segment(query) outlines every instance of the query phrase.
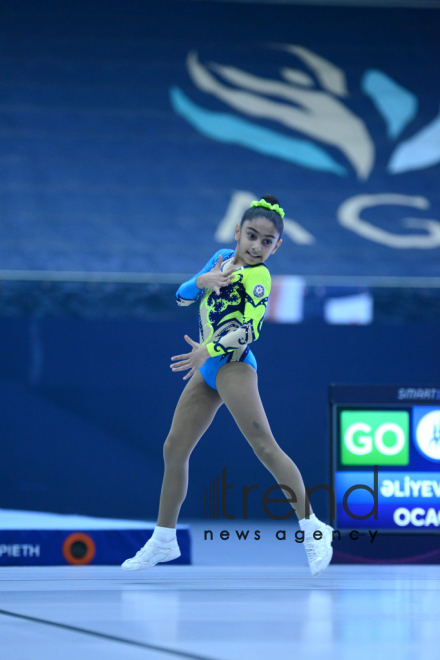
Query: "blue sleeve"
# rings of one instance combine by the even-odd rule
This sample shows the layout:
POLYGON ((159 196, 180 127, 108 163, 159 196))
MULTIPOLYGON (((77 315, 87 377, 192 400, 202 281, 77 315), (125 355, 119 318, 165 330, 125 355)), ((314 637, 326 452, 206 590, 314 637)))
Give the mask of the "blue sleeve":
POLYGON ((193 304, 203 291, 196 286, 196 281, 199 276, 210 271, 215 265, 220 255, 225 259, 231 256, 235 251, 228 249, 220 249, 214 254, 200 271, 189 280, 183 283, 176 292, 176 300, 178 304, 183 306, 193 304))

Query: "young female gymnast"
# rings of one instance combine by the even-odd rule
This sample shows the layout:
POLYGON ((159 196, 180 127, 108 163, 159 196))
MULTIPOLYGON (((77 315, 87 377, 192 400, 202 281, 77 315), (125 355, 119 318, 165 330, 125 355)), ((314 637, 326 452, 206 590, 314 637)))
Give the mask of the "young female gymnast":
MULTIPOLYGON (((176 525, 180 509, 187 493, 189 456, 199 440, 210 425, 219 407, 225 403, 243 434, 256 454, 278 483, 293 490, 297 499, 294 508, 305 536, 304 542, 312 575, 317 577, 328 565, 332 556, 332 528, 318 520, 313 513, 305 519, 305 487, 297 466, 278 445, 271 432, 258 390, 256 360, 248 345, 259 337, 271 286, 271 278, 265 262, 281 245, 284 212, 275 197, 268 195, 252 203, 235 229, 236 249, 220 249, 193 278, 179 287, 176 296, 179 305, 188 305, 200 299, 199 322, 200 335, 199 344, 186 335, 185 339, 192 348, 192 352, 172 357, 171 370, 188 371, 183 380, 189 380, 177 404, 169 434, 164 445, 165 470, 162 487, 157 525, 150 540, 133 557, 122 564, 124 570, 140 570, 177 558, 180 552, 176 539, 176 525)), ((286 489, 285 494, 288 499, 291 495, 286 489)))

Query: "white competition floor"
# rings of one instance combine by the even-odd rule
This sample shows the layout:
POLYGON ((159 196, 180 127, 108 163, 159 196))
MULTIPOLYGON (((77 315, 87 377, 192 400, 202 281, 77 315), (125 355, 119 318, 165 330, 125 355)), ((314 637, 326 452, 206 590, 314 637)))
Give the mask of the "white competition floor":
POLYGON ((273 523, 251 523, 246 528, 261 530, 261 541, 220 541, 217 536, 222 529, 235 530, 227 521, 184 521, 191 526, 193 541, 193 566, 160 565, 148 571, 130 573, 113 566, 0 567, 0 655, 3 660, 114 660, 154 660, 188 658, 212 660, 362 660, 398 658, 402 660, 437 660, 440 656, 440 566, 330 566, 320 578, 310 578, 303 548, 293 542, 275 542, 273 523), (213 529, 217 538, 211 545, 203 541, 203 529, 213 529))

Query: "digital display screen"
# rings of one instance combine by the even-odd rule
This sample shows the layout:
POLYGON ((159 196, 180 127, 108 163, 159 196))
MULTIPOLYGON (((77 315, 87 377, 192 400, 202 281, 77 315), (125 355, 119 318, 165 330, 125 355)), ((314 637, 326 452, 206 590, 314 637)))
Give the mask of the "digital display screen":
POLYGON ((335 521, 338 529, 375 529, 404 532, 440 532, 440 388, 405 388, 389 386, 334 386, 330 387, 332 439, 332 486, 335 497, 335 521))

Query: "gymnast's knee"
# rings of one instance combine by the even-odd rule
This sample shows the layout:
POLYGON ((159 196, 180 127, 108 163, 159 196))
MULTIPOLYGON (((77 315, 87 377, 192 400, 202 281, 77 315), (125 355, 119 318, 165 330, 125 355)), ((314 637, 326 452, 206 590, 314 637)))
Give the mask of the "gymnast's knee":
POLYGON ((174 435, 170 433, 165 441, 163 448, 163 456, 165 463, 182 463, 188 460, 189 456, 191 452, 182 444, 181 439, 174 435))

